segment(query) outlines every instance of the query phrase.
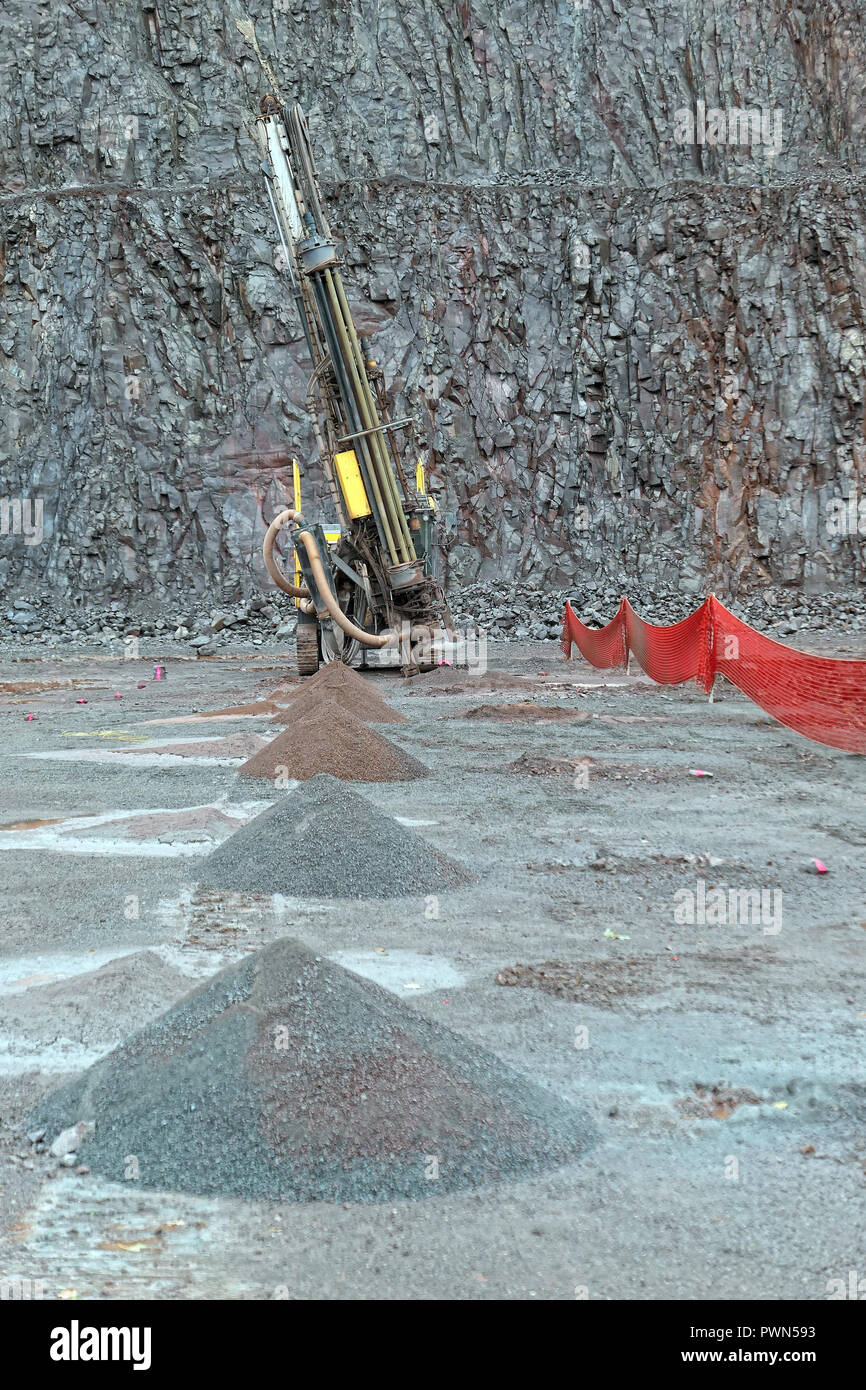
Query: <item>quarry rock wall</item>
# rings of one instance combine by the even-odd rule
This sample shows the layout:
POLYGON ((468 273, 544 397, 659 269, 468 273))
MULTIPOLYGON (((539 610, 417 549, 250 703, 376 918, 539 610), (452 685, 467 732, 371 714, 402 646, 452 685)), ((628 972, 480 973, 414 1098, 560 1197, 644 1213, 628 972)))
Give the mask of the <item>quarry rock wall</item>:
POLYGON ((860 581, 865 539, 866 222, 863 157, 866 21, 854 0, 719 4, 708 1, 543 0, 528 5, 434 0, 290 0, 200 3, 6 0, 0 29, 0 586, 161 604, 182 595, 230 600, 266 584, 259 556, 265 521, 291 494, 291 457, 303 464, 305 507, 327 511, 305 404, 309 367, 276 244, 249 125, 269 83, 239 22, 253 21, 261 53, 272 62, 283 98, 304 105, 357 319, 387 373, 395 416, 412 415, 440 512, 445 573, 452 584, 527 577, 562 586, 639 578, 690 594, 744 590, 766 581, 843 589, 860 581))

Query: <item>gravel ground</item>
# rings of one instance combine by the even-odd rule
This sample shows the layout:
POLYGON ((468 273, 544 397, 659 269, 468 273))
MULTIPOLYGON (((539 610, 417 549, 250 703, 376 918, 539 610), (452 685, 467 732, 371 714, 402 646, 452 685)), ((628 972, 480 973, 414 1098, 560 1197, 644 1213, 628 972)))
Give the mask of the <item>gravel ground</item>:
MULTIPOLYGON (((57 1014, 38 1039, 8 1022, 0 1053, 1 1275, 44 1279, 48 1294, 87 1298, 550 1298, 787 1298, 825 1299, 828 1281, 862 1268, 866 1099, 863 1034, 866 1010, 863 790, 866 762, 791 734, 721 681, 712 706, 694 687, 656 688, 642 677, 559 661, 555 642, 490 643, 491 666, 532 687, 497 691, 496 703, 525 700, 590 715, 582 720, 507 723, 450 717, 479 703, 477 690, 440 697, 383 674, 374 683, 408 718, 398 741, 433 772, 424 782, 364 785, 363 798, 475 873, 477 881, 445 894, 349 902, 197 888, 198 867, 214 840, 183 842, 188 822, 220 839, 282 792, 239 781, 233 765, 131 755, 146 740, 167 744, 172 725, 199 710, 252 704, 286 669, 285 648, 245 650, 201 662, 146 648, 142 663, 67 648, 43 660, 22 645, 0 667, 0 679, 55 687, 4 694, 0 826, 0 852, 7 888, 0 956, 0 993, 18 1007, 30 991, 88 975, 87 1001, 105 1017, 89 1052, 76 1063, 57 1014), (114 987, 101 995, 91 982, 109 958, 152 951, 194 984, 287 936, 324 958, 363 959, 411 1010, 495 1056, 591 1123, 599 1139, 574 1162, 479 1189, 376 1202, 277 1202, 159 1190, 66 1167, 27 1134, 38 1100, 119 1044, 143 1021, 114 987), (718 889, 769 895, 757 916, 700 914, 701 898, 718 889), (133 811, 151 838, 123 839, 117 817, 133 811), (496 978, 519 965, 532 987, 504 987, 496 978), (155 656, 167 659, 168 681, 149 682, 155 656)), ((864 656, 864 638, 807 630, 792 640, 809 649, 864 656)), ((266 718, 219 723, 219 736, 268 730, 266 718)))

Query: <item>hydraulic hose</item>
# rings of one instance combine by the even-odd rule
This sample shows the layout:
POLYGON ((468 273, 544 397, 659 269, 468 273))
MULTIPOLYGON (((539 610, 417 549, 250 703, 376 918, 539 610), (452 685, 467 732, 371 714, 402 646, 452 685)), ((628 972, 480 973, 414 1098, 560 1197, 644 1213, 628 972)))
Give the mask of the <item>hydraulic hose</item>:
MULTIPOLYGON (((344 614, 331 590, 321 559, 315 538, 308 530, 300 530, 297 536, 305 550, 319 594, 330 617, 343 631, 346 635, 368 646, 380 648, 388 645, 391 639, 389 635, 369 633, 357 626, 344 614)), ((273 553, 276 537, 282 526, 291 521, 302 526, 303 520, 301 513, 293 509, 285 509, 274 518, 267 530, 263 545, 263 555, 268 573, 280 589, 300 599, 301 610, 307 614, 315 614, 316 610, 308 588, 290 583, 278 567, 273 553)))
POLYGON ((263 544, 263 558, 269 574, 276 585, 284 592, 296 598, 309 599, 310 593, 308 587, 295 585, 288 580, 279 568, 273 554, 276 537, 283 525, 290 521, 303 524, 303 515, 294 509, 286 509, 277 515, 268 527, 263 544))
POLYGON ((346 635, 368 646, 381 648, 389 644, 391 637, 387 634, 375 634, 367 632, 356 625, 344 614, 330 588, 319 553, 315 539, 309 531, 301 531, 297 537, 304 547, 320 596, 331 618, 343 631, 346 635))

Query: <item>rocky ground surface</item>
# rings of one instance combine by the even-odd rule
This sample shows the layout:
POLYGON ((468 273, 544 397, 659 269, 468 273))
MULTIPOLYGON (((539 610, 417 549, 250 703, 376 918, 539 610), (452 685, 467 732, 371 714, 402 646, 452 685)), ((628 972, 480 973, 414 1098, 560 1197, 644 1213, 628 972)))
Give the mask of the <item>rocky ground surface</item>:
MULTIPOLYGON (((237 647, 200 662, 178 648, 163 683, 150 680, 155 639, 137 663, 98 646, 44 656, 23 643, 0 662, 3 777, 0 781, 0 856, 7 885, 0 956, 0 1277, 43 1279, 47 1298, 593 1298, 827 1298, 829 1282, 861 1267, 866 1171, 863 1070, 866 1005, 863 796, 865 761, 800 739, 720 681, 712 706, 694 687, 656 688, 643 677, 561 662, 553 641, 490 643, 492 669, 524 679, 480 694, 435 683, 409 688, 394 674, 371 678, 407 719, 387 734, 432 770, 422 783, 354 785, 353 791, 477 875, 473 883, 429 896, 352 902, 206 889, 197 883, 201 858, 285 792, 237 778, 239 759, 203 755, 201 740, 274 730, 267 716, 201 721, 200 712, 253 704, 283 679, 291 657, 285 645, 237 647), (419 1015, 488 1050, 592 1125, 593 1146, 548 1172, 438 1196, 435 1175, 413 1199, 331 1202, 258 1201, 145 1187, 129 1152, 121 1180, 88 1171, 84 1117, 69 1112, 63 1137, 33 1123, 40 1097, 76 1076, 194 986, 284 936, 389 990, 419 1015), (533 702, 574 718, 496 723, 464 716, 490 703, 533 702), (764 892, 767 912, 700 915, 700 892, 764 892)), ((828 634, 800 632, 793 641, 840 650, 828 634)), ((845 651, 865 655, 862 635, 845 651)))
MULTIPOLYGON (((6 600, 5 625, 0 632, 0 649, 34 651, 98 642, 101 649, 134 654, 143 638, 149 647, 161 641, 169 649, 209 656, 226 649, 267 643, 274 638, 291 641, 295 631, 295 611, 280 598, 261 594, 222 609, 203 606, 177 607, 163 615, 123 602, 74 608, 32 596, 6 600)), ((596 583, 584 579, 570 588, 550 589, 531 581, 521 585, 500 581, 473 585, 451 592, 449 599, 455 621, 461 632, 486 632, 490 638, 503 641, 560 637, 566 600, 589 626, 603 626, 612 619, 624 594, 645 620, 660 625, 675 623, 688 615, 702 601, 672 590, 660 593, 640 585, 596 583)), ((817 594, 775 587, 735 597, 716 594, 739 617, 772 637, 785 639, 802 632, 840 638, 866 630, 866 596, 862 588, 817 594)))

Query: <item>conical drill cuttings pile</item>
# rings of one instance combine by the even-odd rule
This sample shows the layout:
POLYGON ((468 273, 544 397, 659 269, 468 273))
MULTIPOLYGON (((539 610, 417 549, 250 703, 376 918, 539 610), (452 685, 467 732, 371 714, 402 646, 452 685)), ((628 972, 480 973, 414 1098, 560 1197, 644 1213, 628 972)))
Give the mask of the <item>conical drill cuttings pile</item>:
POLYGON ((123 1182, 130 1155, 136 1155, 141 1186, 202 1194, 298 1201, 369 1201, 436 1196, 448 1191, 527 1176, 577 1159, 591 1143, 589 1126, 576 1110, 538 1088, 494 1056, 421 1015, 382 988, 314 955, 293 940, 284 939, 219 973, 78 1078, 40 1103, 37 1121, 56 1133, 81 1120, 96 1127, 80 1146, 80 1157, 95 1173, 123 1182))

